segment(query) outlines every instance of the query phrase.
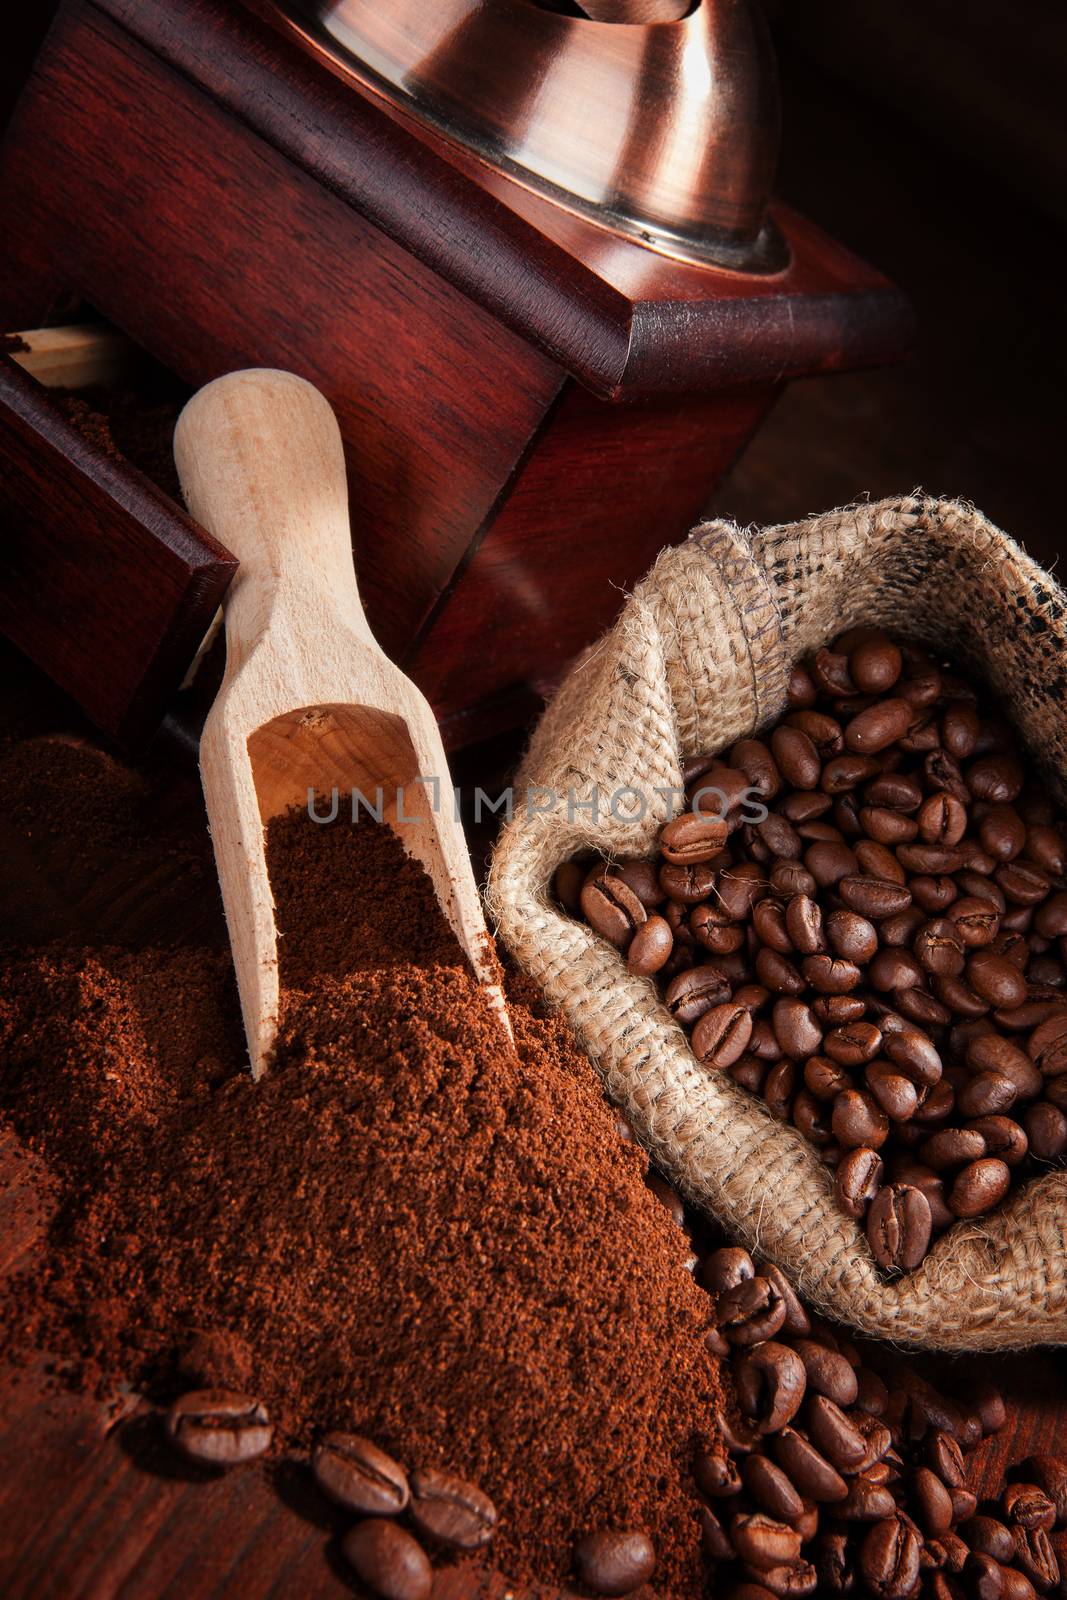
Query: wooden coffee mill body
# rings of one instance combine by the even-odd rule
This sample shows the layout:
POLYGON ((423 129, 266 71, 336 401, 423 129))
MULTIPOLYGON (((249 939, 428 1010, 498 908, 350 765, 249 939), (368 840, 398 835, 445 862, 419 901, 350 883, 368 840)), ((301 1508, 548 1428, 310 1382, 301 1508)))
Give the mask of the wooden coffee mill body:
MULTIPOLYGON (((65 0, 15 115, 0 160, 0 198, 10 240, 0 271, 3 327, 37 327, 89 306, 192 386, 246 365, 289 368, 323 390, 339 418, 357 521, 355 560, 369 620, 380 645, 425 691, 452 748, 526 719, 568 660, 612 619, 620 595, 665 544, 682 538, 788 378, 891 359, 906 345, 910 315, 893 287, 806 222, 779 208, 770 213, 783 253, 771 270, 748 271, 666 253, 542 191, 339 67, 316 42, 271 9, 206 0, 65 0)), ((531 7, 535 0, 486 0, 486 5, 531 7)))

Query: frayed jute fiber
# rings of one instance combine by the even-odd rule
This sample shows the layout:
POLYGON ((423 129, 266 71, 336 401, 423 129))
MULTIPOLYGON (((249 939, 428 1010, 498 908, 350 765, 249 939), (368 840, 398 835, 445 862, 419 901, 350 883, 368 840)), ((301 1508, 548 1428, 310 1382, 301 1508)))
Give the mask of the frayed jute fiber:
POLYGON ((957 658, 996 692, 1061 802, 1067 799, 1067 595, 1013 541, 967 505, 914 496, 855 507, 750 534, 726 522, 707 523, 682 546, 664 552, 627 602, 615 627, 572 668, 533 736, 517 785, 523 797, 494 854, 490 896, 500 935, 513 955, 566 1017, 657 1163, 688 1199, 717 1218, 738 1240, 781 1266, 810 1301, 858 1330, 902 1343, 948 1350, 994 1349, 1067 1341, 1067 1172, 1049 1171, 1012 1195, 994 1215, 948 1229, 916 1272, 891 1279, 880 1274, 860 1228, 834 1202, 831 1176, 799 1132, 776 1121, 755 1097, 697 1062, 680 1027, 665 1012, 652 981, 630 975, 617 951, 553 903, 549 885, 558 864, 587 850, 615 859, 651 855, 686 758, 720 749, 773 723, 784 711, 789 667, 853 624, 874 623, 957 658))

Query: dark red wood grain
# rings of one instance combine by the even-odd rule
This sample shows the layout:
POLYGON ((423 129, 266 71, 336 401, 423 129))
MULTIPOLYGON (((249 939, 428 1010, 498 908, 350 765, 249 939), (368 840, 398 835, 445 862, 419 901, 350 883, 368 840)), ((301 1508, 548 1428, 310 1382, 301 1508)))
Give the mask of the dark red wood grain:
MULTIPOLYGON (((891 285, 804 221, 782 213, 793 254, 788 271, 766 279, 681 263, 620 238, 530 192, 413 122, 327 63, 266 3, 254 7, 205 0, 66 0, 0 153, 0 210, 19 221, 0 266, 0 327, 34 327, 68 302, 87 301, 191 386, 238 366, 284 366, 315 381, 336 408, 347 451, 357 569, 370 622, 385 650, 409 665, 455 744, 523 721, 572 654, 594 638, 661 547, 684 536, 784 378, 899 355, 907 338, 908 309, 891 285)), ((92 603, 105 613, 111 598, 99 582, 92 603)), ((47 664, 53 644, 42 637, 35 658, 47 664)), ((122 657, 108 663, 121 681, 128 669, 122 657)))
POLYGON ((155 728, 161 708, 177 688, 216 611, 237 564, 235 559, 136 469, 113 458, 83 436, 48 399, 46 392, 6 357, 0 360, 0 628, 77 698, 99 727, 125 742, 137 743, 155 728))

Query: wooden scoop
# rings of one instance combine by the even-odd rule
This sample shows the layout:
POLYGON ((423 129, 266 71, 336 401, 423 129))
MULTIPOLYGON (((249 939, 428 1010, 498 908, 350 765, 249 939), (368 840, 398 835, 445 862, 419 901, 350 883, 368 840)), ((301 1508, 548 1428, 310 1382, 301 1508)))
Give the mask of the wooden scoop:
POLYGON ((378 647, 365 620, 353 569, 345 467, 338 425, 326 399, 310 384, 286 371, 246 370, 214 380, 188 402, 177 423, 174 455, 191 514, 237 555, 241 565, 224 601, 227 662, 223 684, 205 726, 200 747, 201 772, 254 1076, 262 1074, 276 1036, 279 1008, 279 975, 274 907, 266 861, 264 828, 271 818, 320 794, 319 814, 329 815, 331 790, 338 789, 340 816, 350 816, 353 788, 361 793, 429 874, 442 908, 476 974, 507 1021, 494 948, 487 932, 464 838, 454 816, 453 793, 436 719, 423 696, 378 647))

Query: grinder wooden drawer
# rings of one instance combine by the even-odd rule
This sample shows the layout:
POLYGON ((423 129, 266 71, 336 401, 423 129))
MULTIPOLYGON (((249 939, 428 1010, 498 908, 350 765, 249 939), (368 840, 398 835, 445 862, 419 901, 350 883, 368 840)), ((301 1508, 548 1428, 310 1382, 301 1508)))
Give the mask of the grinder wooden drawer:
POLYGON ((132 463, 86 436, 49 396, 48 386, 77 388, 105 374, 118 346, 106 333, 64 339, 69 330, 46 330, 40 335, 21 336, 31 349, 0 357, 0 629, 77 701, 100 728, 125 744, 138 745, 154 730, 208 630, 238 562, 132 463))

